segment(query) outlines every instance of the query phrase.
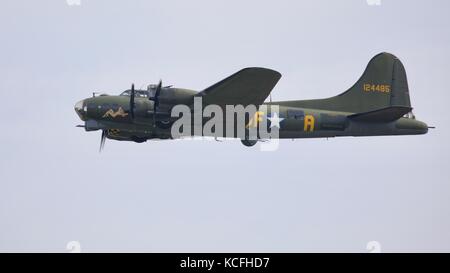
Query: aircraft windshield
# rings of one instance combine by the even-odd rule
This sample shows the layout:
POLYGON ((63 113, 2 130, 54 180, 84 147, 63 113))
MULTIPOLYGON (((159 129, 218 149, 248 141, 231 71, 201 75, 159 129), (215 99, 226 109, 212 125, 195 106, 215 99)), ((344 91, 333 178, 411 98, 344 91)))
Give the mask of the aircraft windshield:
MULTIPOLYGON (((138 97, 143 98, 147 98, 148 96, 148 91, 140 90, 136 90, 135 93, 135 97, 140 98, 138 97)), ((127 90, 123 92, 119 95, 122 96, 130 96, 131 94, 131 90, 127 90)))

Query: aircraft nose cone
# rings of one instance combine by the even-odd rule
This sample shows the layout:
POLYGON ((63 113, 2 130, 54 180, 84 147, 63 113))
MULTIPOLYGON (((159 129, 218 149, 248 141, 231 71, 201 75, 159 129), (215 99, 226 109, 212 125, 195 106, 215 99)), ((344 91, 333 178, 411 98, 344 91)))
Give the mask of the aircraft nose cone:
POLYGON ((86 111, 87 113, 86 105, 84 100, 80 100, 82 101, 77 102, 74 107, 75 111, 82 121, 85 121, 86 119, 86 111))
POLYGON ((429 128, 427 124, 423 122, 419 121, 418 122, 417 127, 421 134, 425 134, 427 133, 429 128))

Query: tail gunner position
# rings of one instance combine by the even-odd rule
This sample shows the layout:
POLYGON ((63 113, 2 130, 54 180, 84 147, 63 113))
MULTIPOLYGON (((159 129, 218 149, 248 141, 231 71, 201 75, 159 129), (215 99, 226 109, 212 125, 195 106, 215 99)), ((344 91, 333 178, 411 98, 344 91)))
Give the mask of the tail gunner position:
MULTIPOLYGON (((172 139, 171 127, 175 120, 171 115, 172 108, 177 105, 186 105, 193 109, 194 98, 202 98, 203 106, 212 104, 222 106, 225 110, 225 105, 268 105, 276 105, 280 108, 277 116, 279 123, 279 138, 317 138, 345 136, 419 135, 427 133, 429 127, 423 122, 416 119, 412 112, 406 73, 401 61, 390 53, 382 53, 375 56, 369 63, 361 78, 348 90, 334 97, 323 99, 283 101, 266 103, 264 102, 282 75, 278 72, 264 68, 246 68, 211 86, 200 92, 169 86, 163 87, 161 82, 157 85, 151 85, 145 90, 128 89, 117 96, 104 95, 96 96, 82 100, 75 105, 76 112, 85 125, 78 125, 88 131, 102 130, 101 149, 106 139, 143 142, 149 139, 172 139)), ((245 146, 253 146, 258 140, 241 139, 245 146)), ((263 114, 262 118, 273 116, 270 112, 263 114)))

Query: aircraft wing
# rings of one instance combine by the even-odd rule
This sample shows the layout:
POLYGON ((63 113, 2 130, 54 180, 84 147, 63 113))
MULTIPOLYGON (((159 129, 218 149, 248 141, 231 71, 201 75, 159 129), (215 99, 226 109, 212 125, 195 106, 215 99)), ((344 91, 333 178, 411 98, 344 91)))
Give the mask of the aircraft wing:
POLYGON ((198 93, 195 97, 202 97, 203 105, 215 104, 220 106, 231 105, 242 105, 244 106, 252 104, 257 106, 261 105, 268 96, 281 77, 280 73, 271 69, 252 67, 254 68, 245 68, 217 83, 198 93))

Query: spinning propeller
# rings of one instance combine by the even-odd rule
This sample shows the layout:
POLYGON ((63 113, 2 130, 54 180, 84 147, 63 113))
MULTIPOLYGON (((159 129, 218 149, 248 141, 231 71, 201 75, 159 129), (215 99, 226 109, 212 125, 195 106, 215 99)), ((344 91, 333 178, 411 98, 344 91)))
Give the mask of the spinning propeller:
POLYGON ((103 149, 105 144, 107 132, 107 130, 102 130, 101 139, 100 145, 99 152, 102 152, 103 149))

